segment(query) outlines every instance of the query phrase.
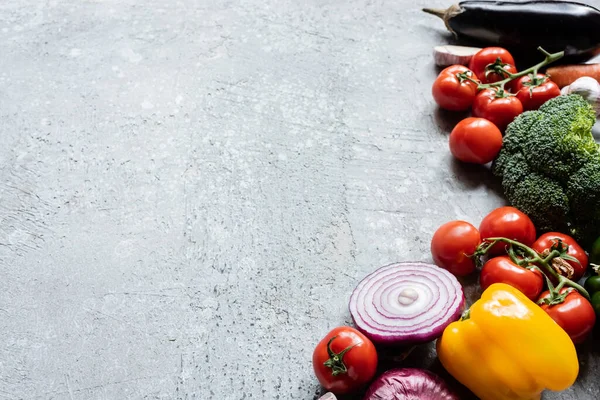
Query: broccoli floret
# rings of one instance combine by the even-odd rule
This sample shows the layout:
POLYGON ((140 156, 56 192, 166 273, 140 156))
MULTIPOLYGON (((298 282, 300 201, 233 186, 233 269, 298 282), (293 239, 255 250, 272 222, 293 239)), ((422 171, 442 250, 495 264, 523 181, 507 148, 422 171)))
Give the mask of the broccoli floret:
POLYGON ((537 113, 543 114, 539 122, 533 124, 529 127, 527 140, 521 144, 522 151, 534 171, 550 176, 562 184, 566 183, 571 175, 587 162, 589 153, 596 151, 597 146, 592 135, 591 130, 596 118, 594 109, 580 95, 570 95, 568 96, 560 96, 544 104, 537 113))
POLYGON ((510 203, 530 216, 540 232, 553 230, 573 233, 581 239, 584 235, 592 235, 593 241, 600 232, 600 153, 591 131, 596 119, 595 110, 581 96, 573 94, 554 98, 545 103, 539 110, 522 113, 507 128, 502 149, 492 165, 493 174, 501 178, 504 192, 510 203))
MULTIPOLYGON (((567 186, 567 191, 569 195, 571 211, 573 220, 576 225, 585 225, 590 219, 594 221, 600 221, 600 160, 596 159, 594 162, 590 162, 571 176, 567 186)), ((597 224, 596 231, 600 231, 600 224, 597 224)))
POLYGON ((558 231, 567 232, 569 220, 569 199, 560 185, 550 179, 536 173, 532 173, 522 180, 514 184, 512 189, 507 195, 508 200, 512 205, 521 210, 531 218, 538 230, 543 231, 553 230, 558 231))
POLYGON ((507 126, 506 133, 503 142, 503 150, 511 153, 516 152, 521 152, 522 148, 522 143, 529 141, 533 133, 531 130, 532 126, 538 123, 544 119, 544 114, 537 111, 526 111, 520 115, 507 126))
POLYGON ((521 153, 509 153, 505 151, 500 154, 492 163, 492 172, 494 175, 502 178, 502 183, 503 189, 507 197, 512 198, 512 193, 518 183, 524 180, 531 172, 531 171, 525 159, 521 153), (505 173, 505 171, 509 171, 509 173, 505 173))

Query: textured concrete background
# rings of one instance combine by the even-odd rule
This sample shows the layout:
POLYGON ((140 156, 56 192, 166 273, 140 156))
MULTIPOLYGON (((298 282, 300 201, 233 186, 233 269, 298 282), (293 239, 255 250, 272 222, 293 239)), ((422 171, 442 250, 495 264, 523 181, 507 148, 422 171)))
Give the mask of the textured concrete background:
MULTIPOLYGON (((431 56, 432 46, 446 40, 442 22, 419 12, 421 5, 448 6, 448 1, 319 0, 165 1, 16 0, 0 2, 0 399, 312 399, 319 391, 311 366, 312 347, 333 327, 348 322, 347 299, 359 280, 380 265, 402 260, 429 260, 429 239, 437 225, 461 217, 477 224, 483 215, 503 202, 485 169, 465 168, 453 162, 447 149, 447 134, 458 118, 436 111, 429 90, 436 73, 431 56)), ((582 353, 582 384, 562 395, 546 396, 550 399, 593 399, 600 384, 593 374, 600 364, 588 351, 582 353)), ((405 365, 437 366, 429 346, 414 352, 405 365)))

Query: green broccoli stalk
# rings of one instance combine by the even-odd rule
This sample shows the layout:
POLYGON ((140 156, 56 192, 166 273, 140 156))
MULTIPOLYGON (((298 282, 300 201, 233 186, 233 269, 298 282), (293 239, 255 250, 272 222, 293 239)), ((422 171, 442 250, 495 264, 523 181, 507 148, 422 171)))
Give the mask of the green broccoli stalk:
POLYGON ((508 201, 530 217, 540 232, 557 231, 571 234, 583 245, 589 244, 600 235, 600 150, 592 135, 592 127, 596 120, 595 111, 580 95, 572 94, 551 99, 536 111, 528 111, 517 117, 507 128, 502 149, 492 165, 492 172, 502 179, 502 186, 508 201))

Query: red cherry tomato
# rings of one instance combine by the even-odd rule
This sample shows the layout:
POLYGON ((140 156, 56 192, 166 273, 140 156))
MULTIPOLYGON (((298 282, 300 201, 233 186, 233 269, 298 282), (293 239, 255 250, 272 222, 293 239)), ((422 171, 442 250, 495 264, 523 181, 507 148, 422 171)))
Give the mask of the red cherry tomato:
MULTIPOLYGON (((501 74, 497 72, 490 72, 487 74, 486 81, 488 83, 492 83, 497 82, 503 80, 508 77, 508 74, 501 74)), ((515 66, 511 64, 504 64, 502 68, 507 72, 512 74, 516 74, 518 72, 515 66)), ((513 82, 513 81, 509 81, 506 85, 508 89, 513 82)))
POLYGON ((547 101, 562 94, 557 84, 552 81, 544 74, 537 74, 533 82, 532 79, 532 75, 527 75, 522 77, 517 80, 514 86, 518 98, 521 102, 524 110, 536 110, 547 101))
POLYGON ((371 341, 356 329, 346 326, 342 326, 332 330, 318 343, 313 353, 313 368, 316 376, 323 388, 335 394, 343 394, 355 392, 370 382, 375 375, 378 362, 377 350, 371 341))
POLYGON ((440 73, 434 82, 432 88, 432 94, 435 101, 441 108, 452 111, 464 111, 470 108, 477 93, 477 84, 466 79, 462 76, 467 76, 477 81, 477 76, 464 66, 459 65, 455 65, 446 68, 440 73))
MULTIPOLYGON (((489 83, 504 79, 503 77, 494 81, 489 79, 494 79, 499 78, 498 74, 489 73, 486 79, 485 69, 489 65, 495 63, 498 57, 503 64, 508 64, 514 69, 515 62, 513 57, 508 50, 500 47, 488 47, 482 49, 473 56, 469 64, 469 69, 477 76, 478 76, 482 83, 489 83)), ((506 69, 512 73, 513 71, 506 69)), ((515 68, 514 72, 516 72, 515 68)))
POLYGON ((486 289, 491 285, 495 283, 504 283, 514 287, 520 291, 533 301, 537 300, 543 288, 544 280, 542 273, 538 269, 532 268, 530 269, 522 267, 514 263, 509 256, 500 256, 488 260, 484 265, 480 274, 480 285, 482 290, 486 289))
MULTIPOLYGON (((541 308, 548 313, 551 318, 568 333, 575 345, 583 342, 591 332, 596 322, 596 315, 594 309, 589 301, 578 292, 571 288, 562 288, 560 292, 562 294, 570 291, 562 303, 553 305, 542 304, 541 308)), ((539 300, 545 299, 550 297, 549 291, 546 291, 541 295, 539 300)))
POLYGON ((517 97, 503 93, 508 97, 497 97, 498 92, 492 89, 484 89, 476 97, 473 103, 473 116, 487 119, 494 123, 503 132, 509 123, 513 121, 515 117, 523 112, 523 107, 520 101, 517 97))
POLYGON ((573 267, 574 273, 570 280, 577 281, 583 277, 588 265, 588 256, 580 245, 570 236, 562 233, 554 232, 550 232, 540 236, 530 247, 539 253, 543 253, 546 249, 550 249, 560 240, 563 244, 568 245, 568 249, 567 254, 573 257, 580 262, 565 260, 573 267))
MULTIPOLYGON (((484 217, 479 227, 482 240, 493 237, 503 237, 517 241, 530 247, 536 241, 536 230, 534 225, 530 218, 518 209, 513 207, 506 206, 497 208, 484 217)), ((489 251, 489 255, 499 255, 505 253, 506 243, 498 242, 489 251)))
POLYGON ((473 259, 468 256, 474 253, 478 245, 481 243, 479 231, 470 223, 463 221, 451 221, 444 224, 437 229, 432 238, 431 245, 431 251, 433 259, 436 265, 447 270, 453 274, 459 276, 464 276, 473 272, 475 268, 475 264, 473 259))
POLYGON ((498 154, 502 146, 502 134, 498 128, 491 122, 482 118, 475 118, 471 117, 465 119, 458 123, 452 131, 449 138, 449 144, 450 150, 454 157, 464 162, 480 164, 486 164, 492 161, 498 154))

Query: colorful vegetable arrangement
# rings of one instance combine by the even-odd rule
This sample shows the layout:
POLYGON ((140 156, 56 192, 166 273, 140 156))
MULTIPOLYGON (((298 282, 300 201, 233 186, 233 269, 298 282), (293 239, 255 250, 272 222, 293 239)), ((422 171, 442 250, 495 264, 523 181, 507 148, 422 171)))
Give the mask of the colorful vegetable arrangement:
POLYGON ((547 102, 537 111, 523 113, 510 125, 503 140, 503 146, 492 166, 492 172, 501 180, 505 195, 509 202, 529 216, 540 231, 556 231, 568 233, 586 246, 598 236, 600 225, 600 149, 592 134, 592 128, 596 120, 595 112, 591 105, 579 95, 572 94, 557 97, 547 102))
POLYGON ((381 353, 435 342, 438 359, 448 373, 482 400, 539 400, 544 390, 562 391, 574 384, 580 371, 576 346, 588 340, 600 311, 600 265, 600 229, 600 150, 591 133, 596 117, 600 84, 591 77, 565 79, 557 86, 551 74, 540 73, 541 69, 569 53, 584 52, 600 44, 600 11, 586 5, 557 1, 495 2, 465 1, 443 12, 427 10, 443 17, 448 28, 459 36, 477 37, 528 47, 534 41, 559 52, 550 53, 538 47, 545 59, 530 68, 518 72, 513 54, 501 47, 436 46, 434 64, 444 67, 433 84, 432 95, 438 106, 447 110, 472 113, 456 125, 449 136, 449 151, 461 162, 488 165, 499 180, 511 206, 497 208, 484 217, 477 227, 469 221, 457 220, 444 223, 432 235, 430 249, 434 264, 423 262, 399 262, 376 269, 359 282, 349 299, 349 309, 355 328, 347 326, 335 328, 318 343, 313 354, 314 372, 322 386, 329 391, 322 399, 335 400, 337 395, 364 394, 363 400, 388 399, 459 399, 451 386, 433 372, 414 368, 393 368, 377 377, 381 353), (468 307, 459 278, 478 274, 481 298, 468 307), (560 39, 546 40, 548 21, 561 21, 577 25, 560 39), (514 39, 514 31, 531 33, 514 39), (581 285, 590 265, 593 272, 581 285), (513 18, 520 14, 542 18, 513 18), (547 30, 533 29, 540 24, 547 30))
POLYGON ((540 48, 545 57, 543 61, 523 71, 517 72, 513 56, 506 49, 497 47, 483 48, 471 58, 468 68, 462 65, 453 65, 446 68, 439 74, 432 87, 432 94, 434 99, 441 108, 452 111, 465 111, 471 108, 473 117, 486 119, 493 123, 500 131, 504 131, 508 125, 519 115, 528 110, 535 110, 548 100, 560 95, 560 89, 549 77, 538 72, 542 67, 563 57, 564 52, 551 54, 540 48))

